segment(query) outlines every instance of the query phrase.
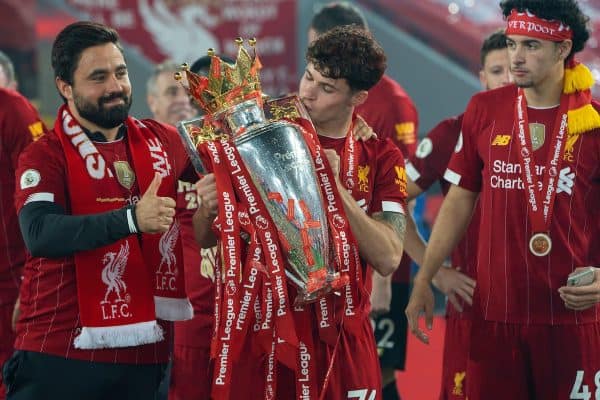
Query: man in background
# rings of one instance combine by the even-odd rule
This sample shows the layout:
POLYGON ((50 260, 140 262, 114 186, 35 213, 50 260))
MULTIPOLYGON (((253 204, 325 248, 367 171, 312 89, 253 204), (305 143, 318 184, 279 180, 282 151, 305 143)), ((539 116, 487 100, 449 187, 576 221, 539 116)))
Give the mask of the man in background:
POLYGON ((181 70, 181 65, 169 60, 167 60, 156 66, 146 85, 147 98, 146 98, 148 106, 152 113, 155 120, 175 127, 179 121, 189 119, 195 116, 197 112, 193 106, 189 97, 185 89, 174 77, 174 73, 181 70))
MULTIPOLYGON (((22 270, 26 256, 26 252, 18 224, 18 220, 14 204, 15 179, 18 157, 25 147, 45 133, 46 129, 36 110, 25 97, 15 91, 14 69, 10 60, 0 51, 0 228, 0 298, 0 365, 4 364, 10 357, 14 350, 14 341, 15 337, 12 324, 13 310, 19 309, 16 305, 21 278, 22 270)), ((0 399, 5 399, 6 386, 2 383, 0 390, 0 399)))

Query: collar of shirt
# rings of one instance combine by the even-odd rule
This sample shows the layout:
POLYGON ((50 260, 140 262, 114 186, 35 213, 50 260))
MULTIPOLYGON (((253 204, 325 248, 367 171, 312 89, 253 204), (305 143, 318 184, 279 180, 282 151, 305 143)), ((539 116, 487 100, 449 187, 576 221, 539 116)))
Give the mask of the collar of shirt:
MULTIPOLYGON (((82 126, 82 128, 86 135, 94 142, 107 142, 106 138, 105 137, 101 132, 97 131, 93 132, 82 126)), ((117 135, 115 139, 116 140, 122 139, 125 136, 127 129, 125 124, 122 124, 119 128, 117 135)))

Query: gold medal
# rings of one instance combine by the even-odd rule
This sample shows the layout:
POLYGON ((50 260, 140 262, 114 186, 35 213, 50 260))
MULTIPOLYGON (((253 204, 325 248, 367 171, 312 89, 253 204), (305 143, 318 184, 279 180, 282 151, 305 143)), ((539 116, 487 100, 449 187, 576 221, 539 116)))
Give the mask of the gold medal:
POLYGON ((536 256, 541 257, 546 256, 551 251, 552 247, 552 242, 550 237, 545 233, 535 233, 531 238, 529 242, 529 248, 532 254, 536 256))

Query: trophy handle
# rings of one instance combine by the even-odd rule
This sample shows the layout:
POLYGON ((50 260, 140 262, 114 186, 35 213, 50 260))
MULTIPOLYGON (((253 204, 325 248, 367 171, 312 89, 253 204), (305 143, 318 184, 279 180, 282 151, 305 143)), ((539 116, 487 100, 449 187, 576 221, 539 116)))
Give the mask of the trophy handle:
POLYGON ((203 175, 207 173, 207 171, 203 164, 197 149, 198 140, 193 140, 201 136, 204 123, 204 117, 181 121, 177 126, 178 132, 193 167, 199 175, 203 175))

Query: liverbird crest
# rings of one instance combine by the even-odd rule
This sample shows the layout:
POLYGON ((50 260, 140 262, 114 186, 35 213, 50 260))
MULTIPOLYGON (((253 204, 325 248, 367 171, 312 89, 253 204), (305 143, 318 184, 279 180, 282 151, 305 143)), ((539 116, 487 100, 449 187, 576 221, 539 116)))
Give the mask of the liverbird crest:
MULTIPOLYGON (((256 39, 249 39, 248 43, 253 49, 253 56, 249 53, 243 45, 243 38, 237 38, 238 54, 234 65, 225 62, 215 55, 214 49, 208 49, 208 55, 212 58, 208 76, 202 76, 192 72, 187 64, 183 64, 182 68, 188 81, 188 92, 207 115, 217 114, 241 102, 254 98, 260 99, 261 95, 259 72, 262 66, 256 52, 256 39)), ((184 75, 180 72, 175 73, 175 79, 181 80, 184 75)))

